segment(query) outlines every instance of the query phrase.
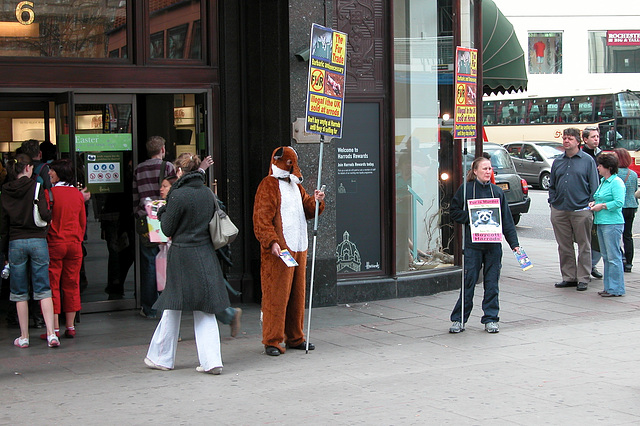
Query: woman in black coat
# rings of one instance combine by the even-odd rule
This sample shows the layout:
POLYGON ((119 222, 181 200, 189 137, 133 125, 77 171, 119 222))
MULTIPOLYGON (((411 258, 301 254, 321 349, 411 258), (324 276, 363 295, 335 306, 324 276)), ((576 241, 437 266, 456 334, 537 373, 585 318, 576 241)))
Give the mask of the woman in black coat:
POLYGON ((208 225, 215 211, 214 194, 204 183, 204 175, 199 171, 200 161, 197 155, 183 154, 176 160, 176 173, 179 178, 173 185, 167 197, 167 204, 158 211, 163 233, 172 239, 172 243, 168 251, 166 286, 153 308, 164 312, 152 338, 145 362, 149 367, 162 370, 173 370, 175 359, 182 311, 193 311, 195 336, 200 364, 195 370, 219 375, 222 370, 222 364, 219 333, 215 312, 223 312, 230 304, 221 268, 210 237, 208 225))

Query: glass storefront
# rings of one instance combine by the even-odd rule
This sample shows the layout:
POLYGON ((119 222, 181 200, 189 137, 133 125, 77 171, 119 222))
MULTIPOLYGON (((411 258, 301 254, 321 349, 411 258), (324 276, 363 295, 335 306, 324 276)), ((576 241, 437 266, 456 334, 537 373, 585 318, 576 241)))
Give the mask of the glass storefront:
MULTIPOLYGON (((132 2, 125 0, 90 0, 79 2, 56 0, 3 2, 0 11, 0 57, 35 57, 128 60, 131 55, 128 46, 136 34, 131 32, 128 11, 142 12, 142 2, 132 2)), ((146 36, 148 49, 145 57, 151 60, 165 59, 174 60, 203 60, 202 5, 199 0, 147 1, 144 13, 149 17, 149 32, 146 36)))
POLYGON ((127 15, 127 0, 90 0, 79 2, 73 2, 57 0, 39 0, 37 1, 3 2, 3 7, 0 13, 0 56, 21 57, 95 58, 108 58, 112 49, 112 34, 122 31, 126 41, 127 15))
POLYGON ((398 273, 441 266, 443 247, 441 227, 441 186, 439 178, 439 132, 438 73, 439 69, 438 20, 437 1, 423 1, 405 0, 394 2, 394 65, 395 119, 396 251, 396 269, 398 273))
POLYGON ((76 177, 74 184, 80 188, 87 187, 92 197, 86 204, 87 228, 83 245, 84 260, 80 278, 83 312, 110 309, 127 309, 136 307, 139 292, 137 272, 138 237, 134 229, 132 187, 132 174, 135 166, 148 158, 145 145, 147 137, 158 134, 167 140, 165 160, 172 161, 183 152, 195 153, 202 157, 209 155, 206 112, 207 93, 143 94, 76 94, 69 92, 59 94, 16 97, 12 96, 3 97, 0 115, 0 148, 4 162, 13 157, 24 140, 35 139, 42 143, 43 161, 59 158, 70 158, 74 161, 76 177), (53 149, 46 153, 44 147, 49 141, 53 149))

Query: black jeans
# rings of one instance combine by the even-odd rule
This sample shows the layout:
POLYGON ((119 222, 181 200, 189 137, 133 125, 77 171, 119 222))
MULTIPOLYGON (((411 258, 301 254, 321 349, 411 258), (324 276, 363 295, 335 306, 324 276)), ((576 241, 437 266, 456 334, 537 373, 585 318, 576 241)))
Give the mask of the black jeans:
POLYGON ((637 208, 623 208, 622 210, 624 221, 623 236, 622 234, 624 257, 624 264, 631 266, 633 261, 634 253, 633 232, 632 227, 637 208))
POLYGON ((473 299, 475 287, 478 280, 480 271, 483 270, 484 298, 483 296, 482 307, 484 314, 481 319, 481 323, 499 322, 499 301, 498 297, 499 293, 498 283, 501 269, 502 251, 502 245, 498 243, 487 245, 487 248, 480 249, 468 248, 464 248, 464 277, 465 285, 464 300, 465 304, 464 309, 464 316, 462 313, 462 291, 452 312, 450 317, 451 321, 467 322, 473 306, 473 299))

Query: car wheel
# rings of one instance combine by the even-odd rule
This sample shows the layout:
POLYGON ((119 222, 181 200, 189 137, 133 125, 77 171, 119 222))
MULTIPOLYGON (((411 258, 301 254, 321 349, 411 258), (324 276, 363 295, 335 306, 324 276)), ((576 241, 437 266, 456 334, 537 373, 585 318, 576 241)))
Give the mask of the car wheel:
POLYGON ((540 185, 542 189, 547 190, 549 189, 550 183, 550 174, 547 172, 545 172, 541 175, 540 180, 540 185))
POLYGON ((514 224, 517 225, 519 223, 521 216, 522 215, 519 214, 511 216, 513 217, 514 224))

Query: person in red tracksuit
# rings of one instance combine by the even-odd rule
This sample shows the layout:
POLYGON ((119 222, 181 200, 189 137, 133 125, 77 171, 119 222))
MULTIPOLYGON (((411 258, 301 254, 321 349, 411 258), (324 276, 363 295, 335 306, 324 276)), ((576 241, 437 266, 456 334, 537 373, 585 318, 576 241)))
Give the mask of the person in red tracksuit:
POLYGON ((81 192, 70 183, 74 179, 72 164, 69 159, 60 159, 52 162, 49 166, 49 175, 51 180, 53 197, 52 219, 47 237, 50 258, 49 271, 49 277, 54 307, 54 324, 55 332, 59 337, 59 316, 64 310, 66 323, 65 337, 74 338, 76 334, 74 322, 77 311, 81 310, 80 287, 80 271, 82 263, 82 242, 84 237, 86 225, 85 200, 81 192))

